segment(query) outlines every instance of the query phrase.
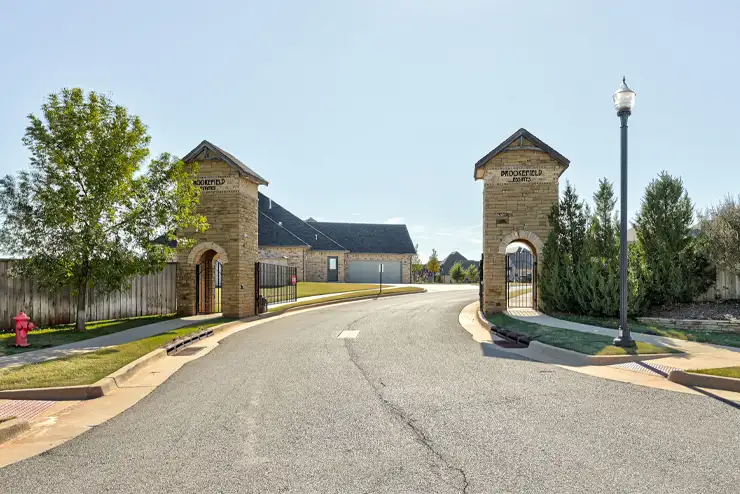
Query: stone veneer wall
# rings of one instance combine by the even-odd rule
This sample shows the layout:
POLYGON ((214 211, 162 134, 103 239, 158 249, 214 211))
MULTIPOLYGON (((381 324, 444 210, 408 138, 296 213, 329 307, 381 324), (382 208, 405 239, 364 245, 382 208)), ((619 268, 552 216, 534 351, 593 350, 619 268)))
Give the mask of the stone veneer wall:
MULTIPOLYGON (((402 283, 411 283, 411 258, 412 254, 383 254, 361 253, 348 253, 346 257, 347 264, 352 260, 368 260, 372 261, 376 260, 381 261, 400 261, 402 271, 401 273, 402 283)), ((339 278, 346 280, 346 278, 339 278)))
POLYGON ((732 320, 689 320, 669 318, 645 317, 638 317, 637 321, 641 323, 662 326, 668 328, 674 328, 701 331, 715 333, 736 333, 740 334, 740 320, 736 319, 732 320))
POLYGON ((328 273, 328 257, 336 256, 338 259, 338 282, 344 282, 345 278, 345 251, 313 251, 309 250, 307 253, 306 268, 306 281, 313 282, 326 282, 328 273))
MULTIPOLYGON (((197 241, 194 249, 199 249, 198 244, 212 243, 223 249, 228 260, 223 266, 222 311, 225 317, 245 317, 255 314, 254 277, 254 266, 258 256, 258 208, 257 203, 258 185, 239 175, 238 171, 223 161, 211 159, 196 159, 200 165, 198 178, 223 178, 227 180, 228 186, 214 190, 202 192, 198 212, 205 215, 210 226, 208 230, 202 233, 182 232, 197 241)), ((177 283, 178 299, 178 314, 182 316, 192 315, 196 312, 195 303, 195 265, 189 262, 189 257, 196 264, 203 252, 194 252, 195 256, 190 256, 191 251, 179 252, 178 257, 177 283)))
POLYGON ((269 263, 271 259, 281 259, 287 261, 286 265, 297 269, 297 281, 301 282, 306 279, 305 258, 308 247, 292 247, 270 246, 266 246, 259 249, 259 261, 269 263))
POLYGON ((544 260, 537 248, 545 241, 550 230, 547 217, 553 204, 558 202, 559 176, 565 168, 548 154, 542 151, 517 149, 513 146, 491 159, 486 165, 483 193, 484 285, 484 311, 488 313, 506 311, 505 250, 501 252, 502 242, 508 243, 520 239, 532 245, 538 258, 538 273, 544 260), (502 171, 509 168, 527 170, 533 169, 542 170, 543 174, 530 182, 522 181, 512 182, 511 178, 502 179, 502 171))

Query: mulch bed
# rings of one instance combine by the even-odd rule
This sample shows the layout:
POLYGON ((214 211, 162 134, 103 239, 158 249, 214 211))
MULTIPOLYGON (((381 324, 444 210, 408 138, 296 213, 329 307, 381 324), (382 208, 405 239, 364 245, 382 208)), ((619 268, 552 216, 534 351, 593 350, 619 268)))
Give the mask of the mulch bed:
POLYGON ((724 300, 716 302, 696 302, 663 307, 655 307, 650 309, 646 315, 650 317, 656 317, 678 319, 713 320, 719 320, 740 319, 740 300, 724 300))

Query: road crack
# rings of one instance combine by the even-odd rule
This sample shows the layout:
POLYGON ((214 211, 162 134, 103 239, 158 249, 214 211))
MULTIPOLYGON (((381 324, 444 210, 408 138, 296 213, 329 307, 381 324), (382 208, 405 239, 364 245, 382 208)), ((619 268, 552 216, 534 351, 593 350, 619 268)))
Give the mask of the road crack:
POLYGON ((385 408, 402 421, 405 425, 414 435, 417 442, 423 446, 449 470, 456 473, 461 477, 462 483, 462 493, 467 494, 470 483, 464 469, 454 465, 438 449, 432 440, 427 434, 416 422, 416 420, 411 417, 399 407, 384 397, 381 391, 381 387, 387 387, 381 380, 379 385, 375 384, 365 368, 359 362, 358 356, 349 340, 345 340, 345 347, 348 353, 349 359, 373 390, 376 396, 385 408))

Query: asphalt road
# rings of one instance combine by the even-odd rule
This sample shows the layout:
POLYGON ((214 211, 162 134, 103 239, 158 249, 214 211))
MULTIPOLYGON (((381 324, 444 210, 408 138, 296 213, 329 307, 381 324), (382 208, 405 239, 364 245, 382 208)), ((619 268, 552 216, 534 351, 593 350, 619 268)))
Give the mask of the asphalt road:
POLYGON ((517 359, 474 342, 458 323, 458 314, 477 294, 472 290, 404 296, 329 308, 272 321, 227 338, 214 352, 188 365, 130 410, 43 455, 0 469, 0 489, 3 493, 158 492, 624 492, 737 492, 740 485, 740 410, 710 398, 656 390, 599 379, 544 364, 517 359), (359 330, 357 339, 337 339, 342 330, 359 330))

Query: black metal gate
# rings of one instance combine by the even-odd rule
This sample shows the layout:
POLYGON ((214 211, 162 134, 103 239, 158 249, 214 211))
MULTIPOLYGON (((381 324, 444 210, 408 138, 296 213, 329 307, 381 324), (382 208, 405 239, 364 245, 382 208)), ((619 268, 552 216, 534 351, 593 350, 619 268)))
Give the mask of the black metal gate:
POLYGON ((255 283, 256 305, 259 312, 265 312, 270 304, 293 302, 297 300, 297 268, 281 265, 256 262, 255 265, 255 283))
POLYGON ((201 314, 220 313, 222 310, 222 282, 223 278, 222 265, 219 261, 214 262, 206 262, 196 265, 196 313, 201 314))
POLYGON ((516 252, 506 253, 506 282, 507 304, 507 308, 534 308, 537 304, 537 264, 535 254, 528 250, 520 247, 516 252))

